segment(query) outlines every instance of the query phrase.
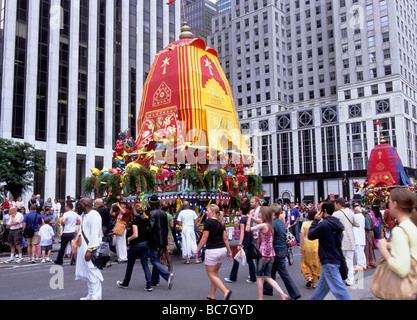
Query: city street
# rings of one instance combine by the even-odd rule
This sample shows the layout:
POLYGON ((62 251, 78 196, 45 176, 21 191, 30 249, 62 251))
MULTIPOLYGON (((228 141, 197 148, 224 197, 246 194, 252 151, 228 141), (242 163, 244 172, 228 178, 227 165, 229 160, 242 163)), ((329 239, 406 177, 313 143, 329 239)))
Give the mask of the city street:
MULTIPOLYGON (((53 263, 43 263, 29 264, 25 260, 20 263, 4 264, 8 256, 3 254, 0 259, 0 300, 77 300, 87 294, 87 288, 85 283, 74 280, 75 266, 68 264, 70 260, 66 259, 63 266, 58 266, 53 263)), ((103 300, 204 300, 210 289, 210 284, 203 264, 195 264, 193 259, 189 265, 184 264, 179 252, 175 251, 172 257, 174 266, 174 283, 173 288, 169 290, 166 282, 162 279, 160 286, 154 288, 153 292, 144 292, 145 282, 144 276, 139 260, 135 265, 129 289, 122 289, 116 286, 116 280, 123 280, 126 264, 112 263, 112 266, 103 270, 104 279, 103 286, 103 300)), ((237 283, 225 283, 227 288, 233 291, 231 300, 257 300, 256 284, 247 284, 248 266, 240 267, 237 283)), ((373 274, 375 270, 369 270, 356 274, 356 286, 347 287, 353 300, 377 300, 369 289, 373 274)), ((296 246, 293 250, 295 263, 288 268, 302 295, 301 300, 309 300, 313 293, 313 289, 306 289, 304 278, 300 271, 300 265, 301 255, 296 246)), ((219 272, 221 279, 228 277, 232 266, 232 262, 225 262, 219 272)), ((279 296, 275 293, 273 297, 265 296, 264 300, 280 300, 279 296)), ((330 292, 325 300, 336 300, 330 292)), ((216 298, 220 301, 223 297, 218 290, 216 298)), ((278 278, 278 284, 286 291, 282 281, 278 278)), ((56 256, 57 252, 53 252, 51 257, 53 261, 56 256)), ((237 245, 236 241, 231 241, 232 245, 237 245)), ((377 258, 380 253, 376 250, 377 258)), ((54 249, 59 248, 56 243, 54 249)))

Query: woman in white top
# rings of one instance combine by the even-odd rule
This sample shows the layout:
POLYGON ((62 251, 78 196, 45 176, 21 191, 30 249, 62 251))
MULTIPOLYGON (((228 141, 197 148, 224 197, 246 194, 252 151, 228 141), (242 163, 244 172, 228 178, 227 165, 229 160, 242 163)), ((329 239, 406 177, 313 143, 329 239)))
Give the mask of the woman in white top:
POLYGON ((20 208, 24 208, 25 206, 24 202, 22 201, 22 197, 19 196, 17 199, 16 203, 16 207, 20 209, 20 208))
POLYGON ((54 213, 54 217, 55 215, 56 219, 59 217, 59 213, 61 212, 61 202, 60 204, 56 198, 54 201, 53 207, 54 213))

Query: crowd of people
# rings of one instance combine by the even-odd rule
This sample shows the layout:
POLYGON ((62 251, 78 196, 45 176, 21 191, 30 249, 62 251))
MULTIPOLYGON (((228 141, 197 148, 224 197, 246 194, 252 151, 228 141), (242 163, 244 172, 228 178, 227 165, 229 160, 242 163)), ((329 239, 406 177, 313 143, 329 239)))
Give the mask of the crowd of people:
MULTIPOLYGON (((22 255, 23 251, 27 251, 28 255, 28 261, 35 264, 38 259, 42 262, 51 262, 52 243, 62 240, 61 237, 65 225, 61 222, 64 218, 64 212, 61 212, 61 205, 56 198, 53 203, 50 197, 44 202, 39 195, 32 195, 26 206, 21 197, 18 197, 16 202, 12 196, 1 204, 1 230, 0 232, 1 246, 0 250, 9 247, 11 252, 10 258, 6 262, 15 262, 19 263, 23 260, 22 255)), ((76 200, 68 195, 66 204, 72 207, 76 200)))
MULTIPOLYGON (((76 264, 75 278, 87 280, 88 294, 84 299, 102 299, 101 284, 103 277, 100 270, 91 263, 91 252, 102 242, 108 242, 113 248, 119 263, 127 263, 124 278, 115 284, 126 290, 129 286, 135 263, 139 258, 144 274, 146 291, 151 291, 160 284, 160 278, 166 281, 168 289, 172 289, 174 276, 172 263, 174 215, 181 230, 181 247, 184 264, 190 264, 193 257, 196 264, 204 263, 210 286, 209 300, 215 300, 217 288, 221 291, 225 300, 230 299, 232 292, 224 283, 235 283, 241 262, 234 258, 225 227, 224 214, 216 204, 208 205, 201 240, 196 238, 195 229, 199 221, 189 202, 185 200, 179 212, 171 212, 170 208, 161 204, 157 195, 148 198, 148 208, 139 203, 116 202, 108 209, 102 199, 74 199, 68 196, 63 213, 58 202, 52 203, 50 198, 43 203, 35 195, 28 203, 28 213, 20 197, 16 203, 11 198, 1 206, 8 211, 3 215, 2 231, 10 247, 10 257, 6 262, 22 262, 22 248, 27 247, 28 262, 35 263, 38 257, 43 262, 51 262, 52 244, 56 241, 62 243, 54 263, 62 265, 66 254, 71 260, 71 264, 76 264), (228 259, 234 262, 229 276, 223 280, 218 276, 220 268, 228 259), (71 243, 76 242, 80 239, 76 253, 71 251, 71 243), (152 271, 147 263, 149 259, 152 266, 152 271)), ((389 203, 384 203, 380 206, 363 206, 358 203, 348 203, 342 198, 317 204, 299 205, 295 203, 263 205, 257 196, 239 208, 237 234, 238 243, 235 254, 243 251, 249 270, 248 283, 256 283, 258 299, 263 299, 264 295, 273 295, 274 290, 279 294, 282 300, 299 299, 301 294, 287 269, 288 239, 289 232, 294 237, 301 255, 300 271, 305 276, 305 287, 315 289, 311 299, 324 299, 330 290, 338 300, 351 300, 347 287, 354 284, 354 273, 378 267, 374 249, 379 249, 383 257, 388 260, 393 272, 402 277, 410 271, 410 259, 417 259, 417 198, 410 190, 396 189, 391 192, 389 203), (285 291, 276 281, 277 271, 284 283, 285 291), (400 232, 401 227, 408 231, 406 236, 400 232)))

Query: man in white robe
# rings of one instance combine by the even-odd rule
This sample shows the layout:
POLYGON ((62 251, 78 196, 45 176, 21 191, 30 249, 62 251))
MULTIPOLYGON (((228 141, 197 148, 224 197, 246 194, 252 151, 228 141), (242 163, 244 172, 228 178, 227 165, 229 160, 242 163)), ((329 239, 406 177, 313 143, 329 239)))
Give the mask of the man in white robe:
MULTIPOLYGON (((182 248, 182 257, 186 259, 185 263, 188 264, 190 263, 189 258, 193 256, 194 253, 197 249, 197 245, 195 233, 195 225, 197 224, 198 218, 195 211, 190 209, 189 202, 185 201, 183 205, 183 209, 178 215, 177 222, 178 220, 178 225, 182 227, 182 242, 181 240, 182 248)), ((195 255, 196 263, 200 263, 200 262, 197 256, 195 255)))
POLYGON ((102 281, 104 280, 101 272, 98 268, 94 266, 91 260, 91 253, 92 249, 99 246, 102 238, 102 222, 100 214, 95 210, 93 210, 93 203, 91 199, 84 198, 80 200, 79 208, 80 212, 83 212, 81 227, 80 229, 82 242, 80 246, 77 250, 77 254, 75 274, 75 280, 82 280, 87 282, 88 290, 88 295, 80 300, 102 300, 102 281))

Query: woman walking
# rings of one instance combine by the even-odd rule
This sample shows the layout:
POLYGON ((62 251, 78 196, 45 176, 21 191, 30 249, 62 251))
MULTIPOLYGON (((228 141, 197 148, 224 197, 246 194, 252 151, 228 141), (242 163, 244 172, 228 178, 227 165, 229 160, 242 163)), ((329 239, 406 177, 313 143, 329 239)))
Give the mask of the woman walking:
MULTIPOLYGON (((392 240, 388 243, 385 239, 381 239, 378 243, 378 247, 382 255, 387 262, 389 269, 401 278, 407 277, 409 273, 416 274, 417 270, 412 270, 413 267, 416 268, 416 264, 412 265, 412 259, 417 260, 417 213, 416 209, 417 201, 415 194, 411 191, 403 188, 399 188, 391 191, 389 206, 392 216, 397 219, 399 225, 392 230, 392 240)), ((416 299, 417 297, 417 292, 414 292, 416 299)))
POLYGON ((224 296, 224 300, 229 300, 232 293, 232 291, 227 289, 221 280, 218 274, 220 268, 226 256, 228 256, 230 260, 232 259, 231 250, 227 237, 226 230, 223 223, 223 214, 217 205, 212 204, 207 207, 207 219, 204 225, 203 235, 196 250, 195 255, 196 257, 206 243, 205 256, 205 265, 207 274, 211 282, 211 291, 207 299, 211 300, 215 300, 215 293, 217 288, 221 290, 224 296))
POLYGON ((290 298, 283 291, 276 281, 271 278, 271 273, 275 255, 275 251, 273 245, 274 234, 272 210, 268 207, 262 206, 258 215, 261 223, 253 227, 251 227, 252 214, 249 215, 248 221, 246 227, 246 231, 260 231, 258 236, 259 250, 261 254, 261 258, 257 260, 256 274, 258 293, 258 300, 263 300, 263 279, 277 291, 281 296, 281 300, 287 300, 290 298))
POLYGON ((148 243, 150 232, 150 221, 144 217, 145 208, 139 203, 134 206, 134 217, 132 226, 133 234, 127 239, 129 243, 128 258, 125 276, 123 281, 117 281, 117 285, 122 288, 127 289, 129 285, 136 259, 140 258, 142 267, 144 271, 146 283, 145 291, 153 291, 152 284, 151 273, 148 264, 148 243))
POLYGON ((301 231, 300 244, 299 252, 302 253, 301 264, 301 272, 304 274, 306 282, 306 287, 310 288, 311 286, 315 288, 321 273, 321 266, 318 253, 318 247, 319 245, 318 240, 308 240, 308 233, 311 225, 317 212, 314 208, 308 212, 307 221, 303 223, 301 231))
MULTIPOLYGON (((253 236, 251 232, 246 232, 245 230, 248 219, 249 210, 249 206, 245 205, 242 205, 239 210, 242 217, 239 223, 240 235, 239 243, 237 248, 239 250, 243 249, 250 244, 253 240, 253 236)), ((247 262, 249 269, 249 279, 246 280, 247 283, 256 283, 255 268, 255 264, 253 259, 247 258, 247 262)), ((229 278, 225 278, 224 280, 229 283, 236 282, 240 263, 234 259, 232 269, 229 278)))

